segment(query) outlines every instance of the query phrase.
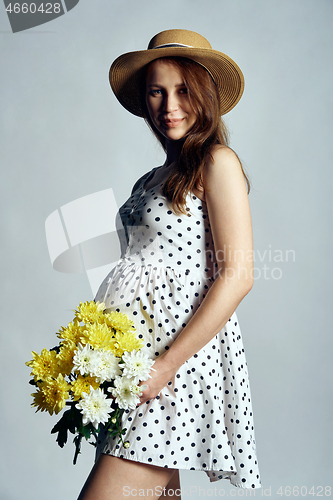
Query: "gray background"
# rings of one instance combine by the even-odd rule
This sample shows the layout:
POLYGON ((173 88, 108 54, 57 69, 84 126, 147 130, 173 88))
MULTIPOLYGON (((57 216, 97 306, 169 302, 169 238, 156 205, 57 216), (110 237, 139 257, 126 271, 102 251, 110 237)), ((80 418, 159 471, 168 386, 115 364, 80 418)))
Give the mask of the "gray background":
MULTIPOLYGON (((93 462, 94 450, 87 443, 76 467, 72 467, 73 444, 59 449, 49 431, 57 419, 30 409, 29 369, 23 364, 31 357, 30 351, 54 346, 56 330, 72 319, 72 311, 80 300, 90 300, 93 296, 86 274, 62 274, 51 269, 43 225, 49 214, 68 202, 112 186, 119 206, 127 197, 136 178, 163 161, 163 153, 141 119, 132 116, 121 107, 109 89, 108 66, 122 52, 145 49, 151 37, 159 31, 176 27, 197 31, 208 38, 213 47, 233 57, 245 73, 246 87, 241 102, 227 117, 232 139, 231 146, 238 152, 252 180, 251 201, 257 274, 254 287, 238 309, 250 372, 259 462, 266 495, 277 499, 279 487, 315 487, 310 499, 326 492, 319 487, 332 486, 332 332, 329 302, 332 294, 331 263, 332 240, 330 195, 332 191, 332 119, 333 1, 327 0, 152 0, 82 0, 70 13, 30 31, 12 34, 4 8, 0 5, 1 99, 1 286, 1 477, 0 496, 2 500, 75 499, 93 462), (282 262, 275 262, 278 250, 282 262)), ((205 473, 181 472, 183 486, 211 488, 205 473)), ((234 489, 225 481, 218 481, 216 493, 223 488, 226 496, 234 489)))

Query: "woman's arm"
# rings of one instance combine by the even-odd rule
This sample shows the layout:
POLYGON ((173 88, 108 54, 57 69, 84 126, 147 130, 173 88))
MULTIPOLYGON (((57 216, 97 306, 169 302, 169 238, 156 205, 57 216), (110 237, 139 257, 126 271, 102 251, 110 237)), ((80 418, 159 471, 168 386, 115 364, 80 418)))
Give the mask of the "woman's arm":
POLYGON ((154 366, 156 372, 151 372, 152 378, 144 383, 149 386, 140 399, 143 402, 156 396, 174 375, 182 364, 207 344, 225 325, 243 298, 250 290, 253 284, 252 233, 251 217, 247 192, 243 174, 238 158, 233 151, 225 147, 217 147, 213 154, 213 161, 208 162, 204 171, 204 180, 205 196, 218 265, 219 274, 200 306, 186 326, 180 333, 168 350, 156 359, 154 366))

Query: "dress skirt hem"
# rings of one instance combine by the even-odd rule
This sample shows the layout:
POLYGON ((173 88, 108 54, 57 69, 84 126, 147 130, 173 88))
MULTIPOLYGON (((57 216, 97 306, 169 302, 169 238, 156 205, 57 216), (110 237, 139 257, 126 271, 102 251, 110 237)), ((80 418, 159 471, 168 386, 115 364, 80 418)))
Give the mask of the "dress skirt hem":
MULTIPOLYGON (((164 465, 163 468, 167 468, 179 470, 186 470, 201 471, 206 473, 211 483, 223 479, 229 479, 231 485, 244 489, 257 489, 261 488, 261 483, 257 484, 251 480, 245 482, 240 479, 236 479, 237 473, 230 470, 221 470, 218 468, 211 467, 207 468, 203 468, 201 464, 192 462, 190 466, 183 466, 179 469, 174 465, 164 465)), ((103 451, 96 454, 96 461, 100 454, 103 454, 133 461, 145 464, 162 467, 159 460, 154 458, 150 461, 144 458, 137 457, 136 454, 131 454, 130 450, 123 450, 120 454, 120 448, 118 453, 103 452, 103 451)))

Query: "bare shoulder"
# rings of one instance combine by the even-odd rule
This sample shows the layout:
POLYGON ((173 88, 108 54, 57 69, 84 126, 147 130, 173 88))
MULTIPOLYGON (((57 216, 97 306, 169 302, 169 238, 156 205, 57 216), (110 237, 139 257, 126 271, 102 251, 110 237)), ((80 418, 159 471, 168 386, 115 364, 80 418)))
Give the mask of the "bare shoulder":
POLYGON ((211 158, 207 161, 203 171, 203 175, 205 190, 205 196, 209 195, 210 192, 222 192, 239 189, 243 192, 247 192, 246 184, 241 163, 236 153, 230 148, 226 146, 220 146, 218 145, 213 148, 211 152, 211 158))
POLYGON ((236 172, 242 172, 241 164, 237 155, 232 149, 226 146, 217 145, 213 147, 211 153, 211 157, 206 163, 205 168, 205 172, 206 176, 222 174, 224 173, 222 172, 230 169, 236 172))
POLYGON ((232 159, 232 158, 236 160, 237 156, 233 149, 232 150, 229 146, 223 145, 214 145, 211 150, 211 153, 214 159, 228 159, 226 158, 232 159))

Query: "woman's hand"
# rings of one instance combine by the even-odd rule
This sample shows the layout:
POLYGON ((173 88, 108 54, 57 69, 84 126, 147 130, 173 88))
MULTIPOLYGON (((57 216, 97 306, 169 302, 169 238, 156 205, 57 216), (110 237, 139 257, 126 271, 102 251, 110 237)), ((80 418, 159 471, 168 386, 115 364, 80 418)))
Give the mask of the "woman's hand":
POLYGON ((139 406, 149 400, 155 398, 160 392, 174 377, 178 370, 178 368, 171 366, 165 358, 166 352, 156 359, 150 372, 151 379, 150 377, 145 381, 140 382, 139 386, 144 385, 148 386, 148 388, 144 390, 140 398, 140 402, 139 406))

